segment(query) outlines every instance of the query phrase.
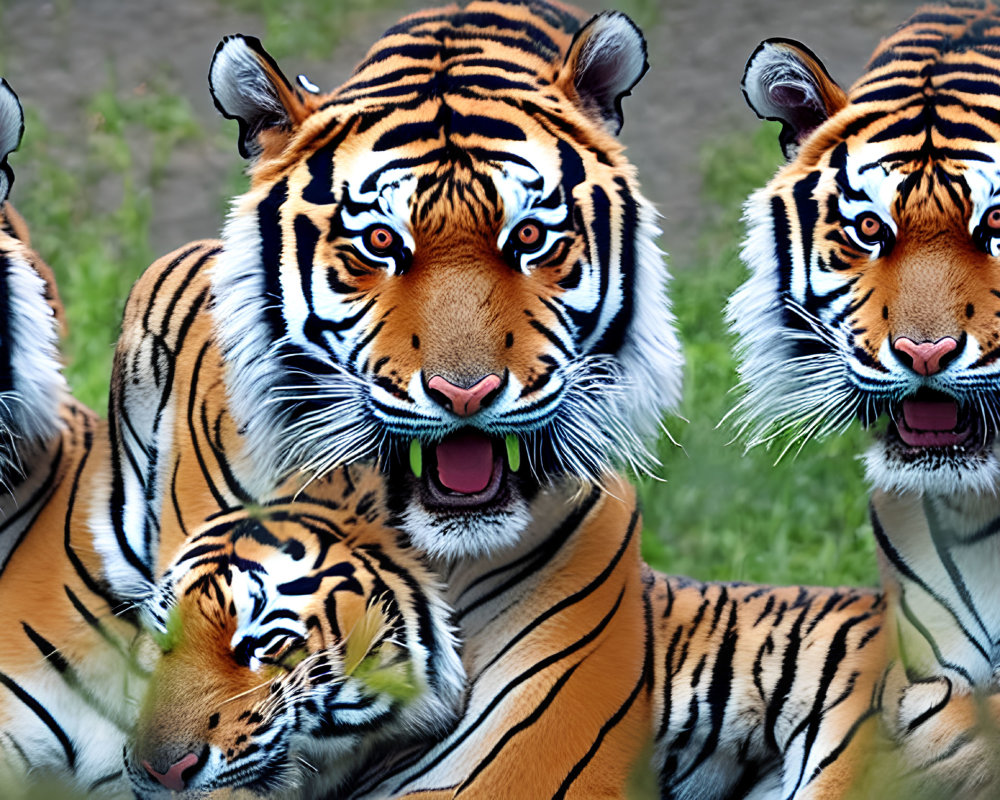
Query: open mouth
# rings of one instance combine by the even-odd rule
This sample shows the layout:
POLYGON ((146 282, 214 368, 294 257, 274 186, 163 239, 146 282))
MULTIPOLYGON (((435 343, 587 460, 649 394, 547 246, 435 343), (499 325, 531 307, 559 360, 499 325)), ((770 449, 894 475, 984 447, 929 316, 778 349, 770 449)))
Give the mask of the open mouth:
POLYGON ((922 390, 899 403, 888 433, 891 439, 898 439, 897 443, 916 452, 946 449, 979 449, 989 443, 994 436, 987 429, 985 422, 967 406, 963 406, 954 398, 939 392, 922 390))
POLYGON ((423 445, 417 440, 411 442, 409 454, 410 471, 420 481, 424 504, 430 507, 453 510, 477 510, 504 502, 511 491, 511 478, 521 469, 521 445, 516 436, 492 437, 475 429, 467 428, 448 436, 436 443, 423 445))

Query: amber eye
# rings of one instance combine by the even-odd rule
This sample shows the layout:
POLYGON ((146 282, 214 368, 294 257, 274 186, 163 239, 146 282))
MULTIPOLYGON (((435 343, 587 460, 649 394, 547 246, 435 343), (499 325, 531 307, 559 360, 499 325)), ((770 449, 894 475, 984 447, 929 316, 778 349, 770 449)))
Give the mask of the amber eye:
POLYGON ((510 239, 516 250, 523 252, 532 252, 538 249, 544 243, 544 233, 541 224, 532 219, 527 219, 518 224, 512 232, 510 239))
POLYGON ((983 225, 988 232, 993 235, 1000 235, 1000 205, 991 207, 987 210, 983 217, 983 225))
POLYGON ((883 222, 873 213, 865 213, 858 217, 855 223, 856 229, 861 240, 871 244, 879 242, 884 238, 885 226, 883 222))
POLYGON ((392 249, 396 241, 396 235, 389 227, 375 225, 367 230, 365 236, 367 245, 373 253, 381 255, 392 249))

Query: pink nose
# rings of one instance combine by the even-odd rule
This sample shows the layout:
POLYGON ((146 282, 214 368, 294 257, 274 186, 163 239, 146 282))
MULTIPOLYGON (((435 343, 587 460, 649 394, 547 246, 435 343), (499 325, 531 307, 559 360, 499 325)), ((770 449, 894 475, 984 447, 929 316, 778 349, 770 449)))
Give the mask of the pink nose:
POLYGON ((194 753, 189 753, 170 767, 166 772, 161 774, 154 769, 148 761, 143 760, 142 763, 147 772, 161 784, 172 791, 182 791, 185 787, 185 782, 182 776, 183 772, 198 762, 198 756, 194 753))
POLYGON ((907 337, 899 337, 892 344, 892 348, 899 353, 904 354, 904 364, 909 360, 911 368, 919 374, 929 376, 939 372, 951 361, 945 357, 957 349, 958 341, 951 337, 944 337, 934 342, 925 341, 918 343, 907 337))
POLYGON ((483 401, 501 385, 501 378, 494 374, 489 374, 469 388, 464 388, 454 384, 440 376, 433 376, 428 383, 428 388, 443 395, 450 404, 452 411, 459 416, 470 416, 478 411, 490 401, 483 401))

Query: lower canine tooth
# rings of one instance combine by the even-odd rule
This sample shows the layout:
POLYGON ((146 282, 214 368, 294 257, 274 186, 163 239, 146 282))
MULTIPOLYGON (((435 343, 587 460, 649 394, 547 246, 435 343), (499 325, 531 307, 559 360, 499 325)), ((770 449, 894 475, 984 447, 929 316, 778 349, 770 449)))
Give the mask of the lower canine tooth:
POLYGON ((505 439, 507 457, 509 466, 512 472, 517 472, 520 465, 520 451, 519 442, 515 434, 508 434, 505 439))
POLYGON ((409 452, 409 460, 411 469, 414 475, 418 478, 422 478, 422 448, 419 440, 413 439, 411 442, 409 452))

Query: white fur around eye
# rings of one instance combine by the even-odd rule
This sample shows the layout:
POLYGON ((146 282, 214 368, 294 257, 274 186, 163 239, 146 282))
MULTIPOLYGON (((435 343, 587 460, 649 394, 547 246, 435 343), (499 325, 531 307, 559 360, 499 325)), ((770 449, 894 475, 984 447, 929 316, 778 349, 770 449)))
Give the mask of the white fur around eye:
POLYGON ((412 236, 408 232, 385 215, 374 209, 369 209, 356 214, 351 214, 345 210, 341 212, 341 219, 345 227, 360 232, 350 238, 352 245, 366 258, 384 265, 388 272, 397 275, 401 268, 396 259, 389 254, 378 254, 372 251, 368 245, 366 233, 373 226, 385 227, 391 231, 403 245, 400 249, 405 249, 412 253, 414 249, 414 242, 412 236))
MULTIPOLYGON (((510 237, 520 224, 530 219, 538 222, 544 238, 541 244, 531 251, 520 254, 518 261, 520 270, 526 272, 548 254, 559 240, 567 235, 566 224, 569 208, 561 204, 553 208, 534 207, 526 209, 508 221, 498 236, 497 247, 502 252, 509 242, 510 237)), ((510 243, 516 250, 517 243, 510 243)))
POLYGON ((838 205, 841 215, 846 221, 843 227, 846 234, 859 248, 868 252, 872 259, 878 258, 882 253, 885 243, 896 236, 897 228, 890 214, 875 203, 868 200, 853 200, 841 195, 838 199, 838 205), (879 242, 867 242, 862 238, 859 228, 859 220, 867 214, 876 216, 891 234, 879 242))

